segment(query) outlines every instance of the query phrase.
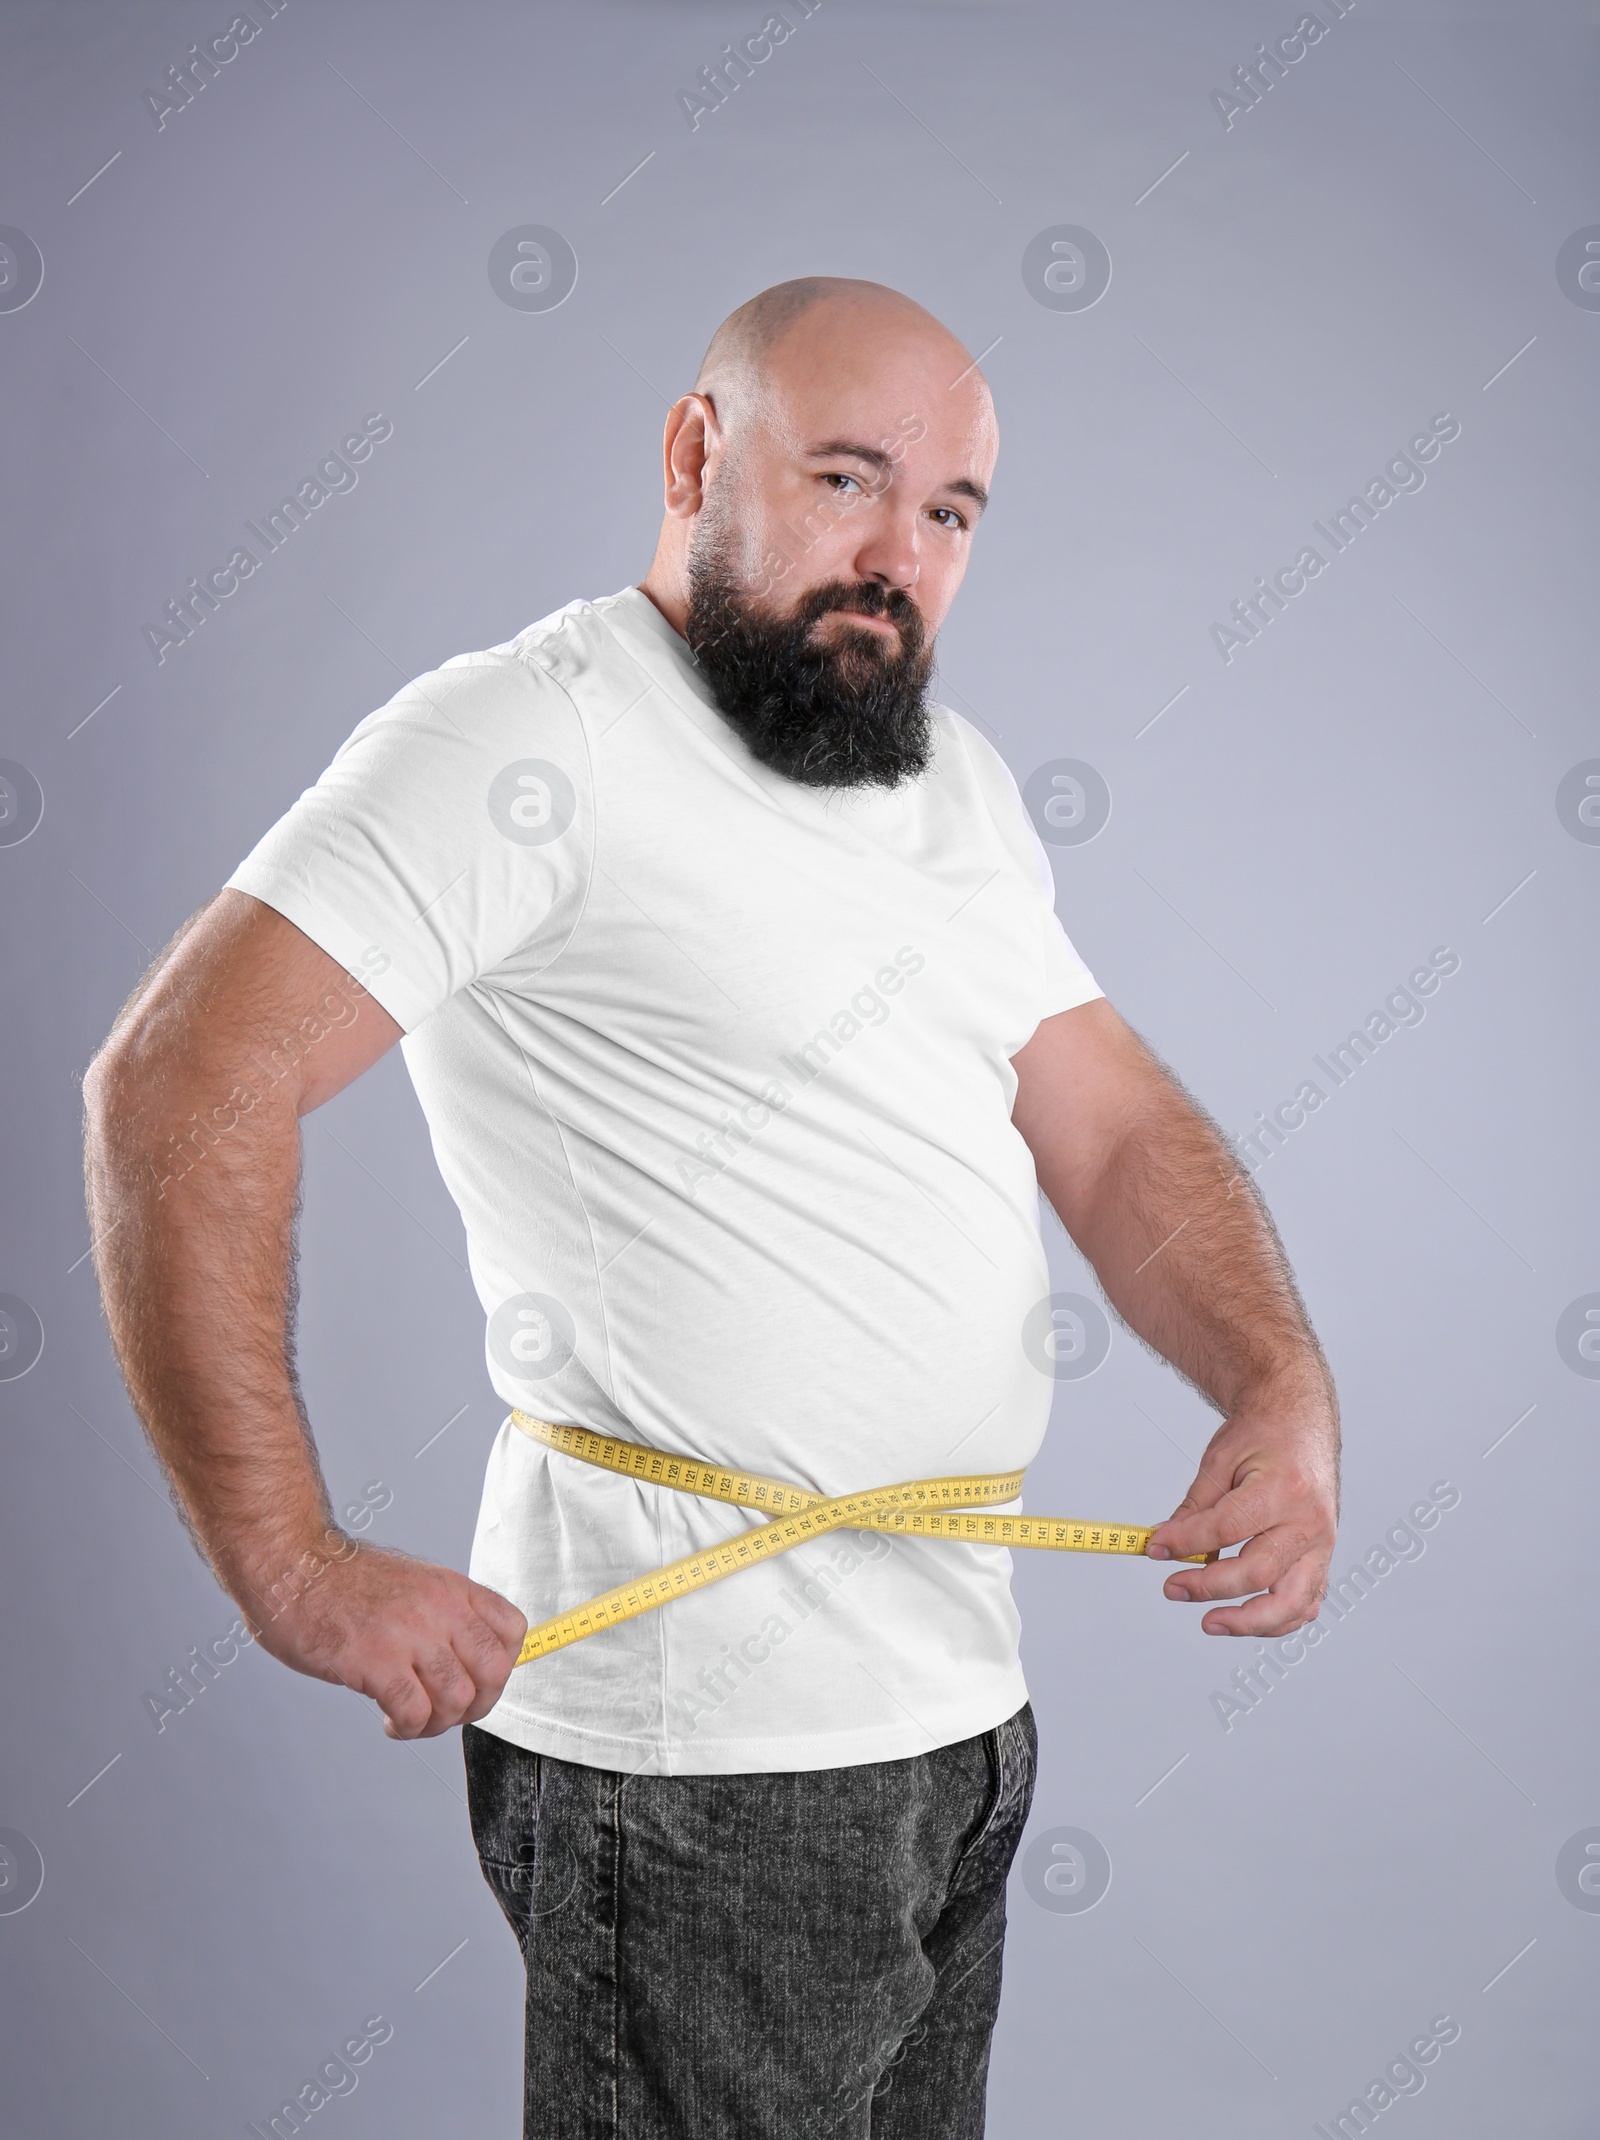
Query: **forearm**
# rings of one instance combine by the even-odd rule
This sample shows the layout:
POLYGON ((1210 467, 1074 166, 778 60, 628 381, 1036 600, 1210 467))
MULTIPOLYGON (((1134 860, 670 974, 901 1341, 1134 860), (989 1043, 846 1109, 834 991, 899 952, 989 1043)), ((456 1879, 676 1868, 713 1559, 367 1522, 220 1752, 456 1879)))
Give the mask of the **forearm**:
POLYGON ((162 1060, 159 1039, 149 1050, 126 1049, 95 1069, 88 1084, 88 1190, 92 1233, 112 1338, 134 1405, 169 1476, 193 1534, 223 1583, 250 1612, 269 1616, 279 1608, 308 1552, 340 1550, 293 1367, 294 1243, 299 1161, 298 1120, 291 1103, 255 1093, 222 1051, 179 1062, 162 1060))
POLYGON ((1300 1382, 1327 1388, 1327 1370, 1270 1217, 1253 1185, 1237 1166, 1210 1124, 1153 1063, 1137 1104, 1096 1171, 1072 1193, 1062 1190, 1062 1218, 1126 1322, 1226 1414, 1253 1391, 1300 1382))
POLYGON ((1109 1004, 1093 1002, 1045 1021, 1016 1060, 1018 1086, 1013 1120, 1031 1149, 1043 1191, 1127 1323, 1226 1414, 1251 1392, 1299 1384, 1331 1398, 1326 1369, 1265 1206, 1210 1122, 1109 1004))

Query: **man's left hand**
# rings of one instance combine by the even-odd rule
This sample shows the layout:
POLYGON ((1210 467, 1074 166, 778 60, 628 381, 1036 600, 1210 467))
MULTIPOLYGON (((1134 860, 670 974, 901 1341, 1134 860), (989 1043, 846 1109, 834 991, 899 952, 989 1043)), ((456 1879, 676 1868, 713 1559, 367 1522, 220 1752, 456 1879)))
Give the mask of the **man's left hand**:
POLYGON ((1241 1545, 1238 1555, 1175 1572, 1164 1585, 1165 1596, 1181 1603, 1245 1597, 1247 1603, 1206 1612, 1201 1624, 1206 1634, 1269 1637, 1290 1633, 1315 1618, 1323 1594, 1336 1535, 1338 1430, 1333 1404, 1327 1390, 1311 1380, 1254 1394, 1240 1403, 1213 1436, 1190 1489, 1171 1518, 1157 1527, 1146 1550, 1152 1559, 1175 1559, 1241 1545))

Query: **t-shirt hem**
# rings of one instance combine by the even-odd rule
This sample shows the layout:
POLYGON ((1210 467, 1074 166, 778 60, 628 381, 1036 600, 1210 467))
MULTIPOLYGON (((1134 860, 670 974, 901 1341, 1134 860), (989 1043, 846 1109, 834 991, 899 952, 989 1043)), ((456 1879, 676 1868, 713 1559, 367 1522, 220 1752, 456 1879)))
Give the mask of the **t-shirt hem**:
POLYGON ((635 1774, 665 1776, 797 1772, 849 1767, 913 1758, 986 1733, 1013 1717, 1029 1698, 1020 1665, 979 1699, 953 1705, 939 1715, 920 1723, 907 1717, 854 1730, 834 1730, 794 1736, 748 1738, 616 1737, 569 1723, 503 1700, 479 1722, 479 1728, 525 1750, 578 1765, 635 1774))
POLYGON ((1063 982, 1047 990, 1041 1020, 1092 1001, 1104 999, 1104 991, 1092 977, 1086 975, 1081 983, 1063 982))

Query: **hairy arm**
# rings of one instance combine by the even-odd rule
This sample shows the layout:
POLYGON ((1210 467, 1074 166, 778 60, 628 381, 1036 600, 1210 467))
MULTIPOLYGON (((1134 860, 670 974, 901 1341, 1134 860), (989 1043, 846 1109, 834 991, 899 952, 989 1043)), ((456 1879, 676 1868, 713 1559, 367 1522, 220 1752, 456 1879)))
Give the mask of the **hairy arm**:
POLYGON ((1185 1499, 1151 1539, 1152 1557, 1175 1558, 1240 1545, 1239 1555, 1171 1575, 1165 1593, 1177 1601, 1249 1600, 1207 1612, 1201 1624, 1208 1634, 1270 1635, 1289 1632, 1314 1617, 1325 1587, 1337 1516, 1338 1416, 1333 1384, 1266 1208, 1211 1124, 1108 1003, 1097 1001, 1046 1019, 1014 1061, 1019 1083, 1013 1118, 1033 1154, 1040 1185, 1123 1319, 1224 1414, 1185 1499))
POLYGON ((458 1573, 356 1540, 335 1525, 292 1359, 301 1117, 351 1083, 400 1038, 400 1028, 360 985, 283 916, 245 894, 228 889, 192 919, 134 993, 85 1078, 89 1220, 112 1338, 131 1396, 196 1542, 268 1651, 297 1669, 375 1698, 391 1737, 429 1736, 486 1713, 499 1697, 527 1624, 514 1605, 458 1573))

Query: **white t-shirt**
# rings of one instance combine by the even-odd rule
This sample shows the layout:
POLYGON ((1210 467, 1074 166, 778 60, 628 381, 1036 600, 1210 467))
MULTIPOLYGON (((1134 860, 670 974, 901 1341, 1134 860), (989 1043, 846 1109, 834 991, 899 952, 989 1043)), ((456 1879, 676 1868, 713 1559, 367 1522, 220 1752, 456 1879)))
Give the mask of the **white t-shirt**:
MULTIPOLYGON (((1049 1293, 1032 1156, 1011 1121, 1015 1056, 1043 1018, 1101 994, 1056 921, 1049 868, 1008 769, 973 727, 940 707, 931 769, 894 790, 814 791, 760 766, 718 712, 684 642, 638 588, 557 611, 502 647, 453 659, 369 716, 228 881, 283 914, 365 984, 397 1022, 442 1173, 463 1214, 494 1388, 508 1406, 835 1494, 921 1476, 1021 1468, 1039 1448, 1054 1387, 1024 1351, 1023 1318, 1049 1293)), ((1026 1699, 1005 1550, 842 1532, 515 1671, 483 1727, 525 1748, 597 1766, 657 1774, 798 1770, 907 1757, 994 1727, 1026 1699)), ((491 1451, 470 1571, 536 1621, 743 1529, 746 1513, 606 1474, 537 1445, 507 1419, 491 1451)))

